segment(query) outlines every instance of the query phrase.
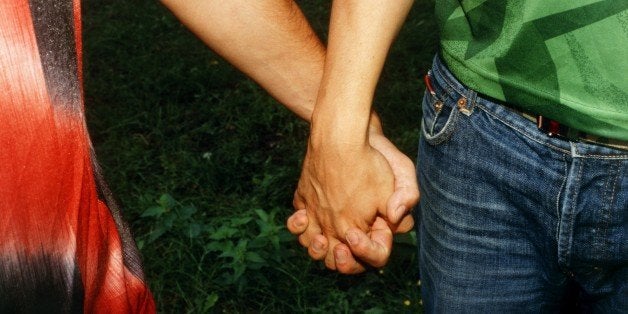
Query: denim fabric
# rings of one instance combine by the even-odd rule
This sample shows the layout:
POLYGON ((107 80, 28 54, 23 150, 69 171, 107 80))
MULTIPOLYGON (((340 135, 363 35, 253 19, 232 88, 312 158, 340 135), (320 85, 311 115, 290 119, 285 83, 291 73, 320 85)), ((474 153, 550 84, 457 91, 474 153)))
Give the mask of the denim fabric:
POLYGON ((419 208, 415 213, 418 224, 420 267, 424 308, 429 313, 547 313, 578 309, 600 313, 628 313, 628 245, 626 238, 628 211, 628 152, 590 144, 571 142, 548 136, 537 129, 535 124, 502 105, 480 97, 457 81, 437 57, 430 74, 435 96, 427 92, 423 100, 422 134, 419 147, 418 170, 421 193, 419 208))

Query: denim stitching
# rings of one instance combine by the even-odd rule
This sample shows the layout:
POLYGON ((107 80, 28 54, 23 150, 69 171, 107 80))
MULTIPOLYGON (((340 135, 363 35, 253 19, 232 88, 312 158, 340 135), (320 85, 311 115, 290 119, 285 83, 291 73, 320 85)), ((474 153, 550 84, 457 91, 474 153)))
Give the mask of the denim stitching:
POLYGON ((560 211, 560 202, 562 194, 566 186, 566 184, 568 176, 568 164, 565 155, 561 155, 564 167, 564 171, 563 180, 556 199, 556 219, 557 217, 556 226, 556 236, 555 234, 556 240, 557 246, 558 246, 560 235, 561 214, 560 211))
MULTIPOLYGON (((435 112, 432 123, 428 126, 423 123, 421 128, 424 136, 427 142, 432 145, 437 145, 441 144, 449 139, 455 130, 457 119, 458 121, 459 108, 455 105, 451 105, 451 111, 445 123, 440 131, 434 134, 434 129, 436 125, 438 117, 441 117, 441 112, 435 112), (427 129, 427 128, 429 128, 429 133, 427 129)), ((439 87, 444 91, 440 92, 437 92, 436 99, 442 101, 444 104, 449 102, 442 100, 450 98, 454 99, 458 96, 463 96, 463 94, 458 92, 450 83, 449 80, 438 67, 435 66, 433 78, 437 81, 443 81, 442 84, 438 82, 437 88, 439 87)), ((428 105, 432 105, 430 101, 425 102, 424 98, 424 104, 428 105)), ((427 92, 424 97, 429 97, 427 92)), ((423 117, 423 122, 426 121, 423 117)))
POLYGON ((472 114, 477 103, 478 94, 475 90, 469 89, 468 102, 469 106, 467 108, 472 114))
MULTIPOLYGON (((582 176, 582 171, 584 167, 584 163, 581 159, 578 166, 579 167, 577 175, 575 179, 574 189, 568 214, 569 222, 568 220, 569 233, 567 236, 567 240, 568 246, 566 247, 565 258, 565 265, 567 269, 571 267, 570 263, 571 257, 571 250, 573 247, 574 220, 575 219, 574 214, 577 206, 577 198, 579 194, 580 183, 582 176)), ((576 161, 574 158, 574 162, 576 161)))
POLYGON ((436 126, 438 118, 439 118, 441 111, 437 112, 436 112, 432 120, 431 126, 430 126, 429 130, 429 134, 434 134, 434 130, 436 126))
MULTIPOLYGON (((439 86, 447 92, 447 96, 451 96, 454 98, 465 97, 471 105, 469 109, 472 113, 475 106, 482 107, 484 111, 489 112, 488 108, 481 105, 480 100, 487 100, 477 96, 477 92, 471 89, 466 89, 460 90, 453 80, 447 75, 445 75, 444 64, 440 58, 436 55, 435 59, 440 61, 439 66, 434 66, 431 70, 435 72, 434 79, 443 82, 439 86), (458 95, 452 95, 452 93, 456 93, 458 95), (476 97, 473 97, 474 92, 476 97), (467 96, 467 90, 469 93, 467 96)), ((526 134, 527 132, 512 125, 499 118, 493 114, 490 114, 513 129, 523 133, 530 139, 542 145, 547 146, 562 152, 567 152, 567 151, 557 146, 535 139, 532 135, 526 134)), ((616 155, 589 155, 591 154, 582 155, 583 158, 606 159, 624 159, 628 158, 628 154, 622 154, 616 155)), ((497 104, 499 106, 503 106, 498 104, 497 104)))
POLYGON ((458 108, 452 108, 451 113, 441 130, 435 134, 431 135, 427 133, 425 129, 425 125, 426 124, 422 123, 423 127, 422 128, 426 141, 432 145, 437 145, 441 144, 450 138, 453 133, 455 129, 456 123, 458 119, 458 108))
POLYGON ((586 154, 584 155, 580 155, 581 158, 588 159, 593 159, 612 160, 623 160, 628 158, 628 155, 606 155, 590 154, 586 154))
MULTIPOLYGON (((527 131, 523 129, 517 127, 513 124, 501 118, 498 114, 494 113, 487 107, 483 105, 478 101, 476 105, 489 115, 505 124, 511 128, 521 133, 528 138, 542 145, 550 147, 563 153, 570 153, 570 151, 546 142, 537 139, 527 131)), ((628 159, 628 154, 611 155, 589 154, 583 154, 578 156, 587 159, 617 160, 621 160, 628 159)), ((585 142, 580 144, 586 144, 585 142)), ((592 145, 591 143, 586 145, 592 145)))
POLYGON ((509 122, 502 119, 500 117, 493 113, 484 106, 479 103, 476 105, 486 113, 495 119, 498 120, 511 128, 516 131, 520 133, 529 139, 541 145, 549 147, 566 154, 571 152, 570 151, 556 146, 551 144, 542 142, 530 135, 529 135, 527 131, 520 129, 509 122))
MULTIPOLYGON (((614 179, 612 184, 613 186, 611 192, 609 196, 609 200, 607 208, 605 213, 603 213, 602 218, 604 218, 602 226, 604 229, 604 235, 606 235, 604 238, 606 243, 603 244, 604 256, 608 255, 607 254, 607 249, 610 243, 608 243, 610 238, 607 234, 609 233, 609 228, 611 217, 610 217, 613 210, 613 204, 615 200, 615 192, 617 187, 617 183, 619 180, 619 174, 614 179)), ((612 163, 611 166, 611 173, 616 173, 617 175, 620 167, 620 163, 612 163), (613 169, 613 165, 616 166, 616 169, 613 169)))

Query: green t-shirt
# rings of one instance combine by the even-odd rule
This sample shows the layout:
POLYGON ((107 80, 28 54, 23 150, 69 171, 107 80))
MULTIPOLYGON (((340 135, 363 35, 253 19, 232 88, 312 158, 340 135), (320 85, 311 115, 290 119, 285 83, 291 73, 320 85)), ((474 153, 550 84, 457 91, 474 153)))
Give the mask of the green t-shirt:
POLYGON ((445 62, 457 78, 467 86, 490 97, 507 102, 523 110, 548 117, 569 126, 594 135, 628 141, 628 0, 570 0, 566 1, 534 0, 436 0, 436 11, 441 34, 441 54, 445 62))

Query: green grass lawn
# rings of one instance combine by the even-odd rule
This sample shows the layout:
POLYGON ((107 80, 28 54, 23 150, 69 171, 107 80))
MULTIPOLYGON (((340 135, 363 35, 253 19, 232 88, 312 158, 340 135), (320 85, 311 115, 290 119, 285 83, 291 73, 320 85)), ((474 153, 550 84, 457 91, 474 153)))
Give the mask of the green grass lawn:
MULTIPOLYGON (((249 312, 335 312, 417 312, 420 308, 416 247, 410 236, 398 237, 389 265, 380 270, 373 269, 359 276, 344 276, 328 271, 319 263, 311 261, 306 252, 284 228, 284 221, 292 211, 291 202, 307 140, 308 126, 278 104, 256 85, 214 54, 177 22, 169 12, 154 1, 108 1, 84 0, 85 80, 88 123, 99 158, 110 186, 119 199, 142 253, 146 274, 160 311, 164 313, 249 312)), ((420 120, 419 106, 423 88, 421 77, 428 68, 435 50, 437 37, 431 1, 417 1, 390 55, 377 92, 375 105, 383 120, 386 133, 401 149, 414 159, 420 120)), ((318 33, 325 36, 329 6, 328 1, 299 1, 318 33)))

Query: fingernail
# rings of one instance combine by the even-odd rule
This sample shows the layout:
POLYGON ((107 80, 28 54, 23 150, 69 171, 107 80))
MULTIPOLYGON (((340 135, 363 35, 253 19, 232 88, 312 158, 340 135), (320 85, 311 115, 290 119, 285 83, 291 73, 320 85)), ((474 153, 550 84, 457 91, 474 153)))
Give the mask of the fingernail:
POLYGON ((358 244, 359 242, 359 236, 354 232, 347 232, 346 237, 346 239, 349 244, 349 245, 354 246, 358 244))
POLYGON ((302 220, 298 220, 298 219, 294 221, 294 225, 298 228, 301 228, 305 226, 305 224, 302 220))
POLYGON ((316 251, 322 251, 323 247, 323 244, 317 241, 313 241, 312 244, 313 249, 316 251))
POLYGON ((347 254, 348 253, 343 250, 339 250, 341 251, 337 251, 335 255, 336 263, 340 263, 341 264, 346 262, 348 257, 347 254))

